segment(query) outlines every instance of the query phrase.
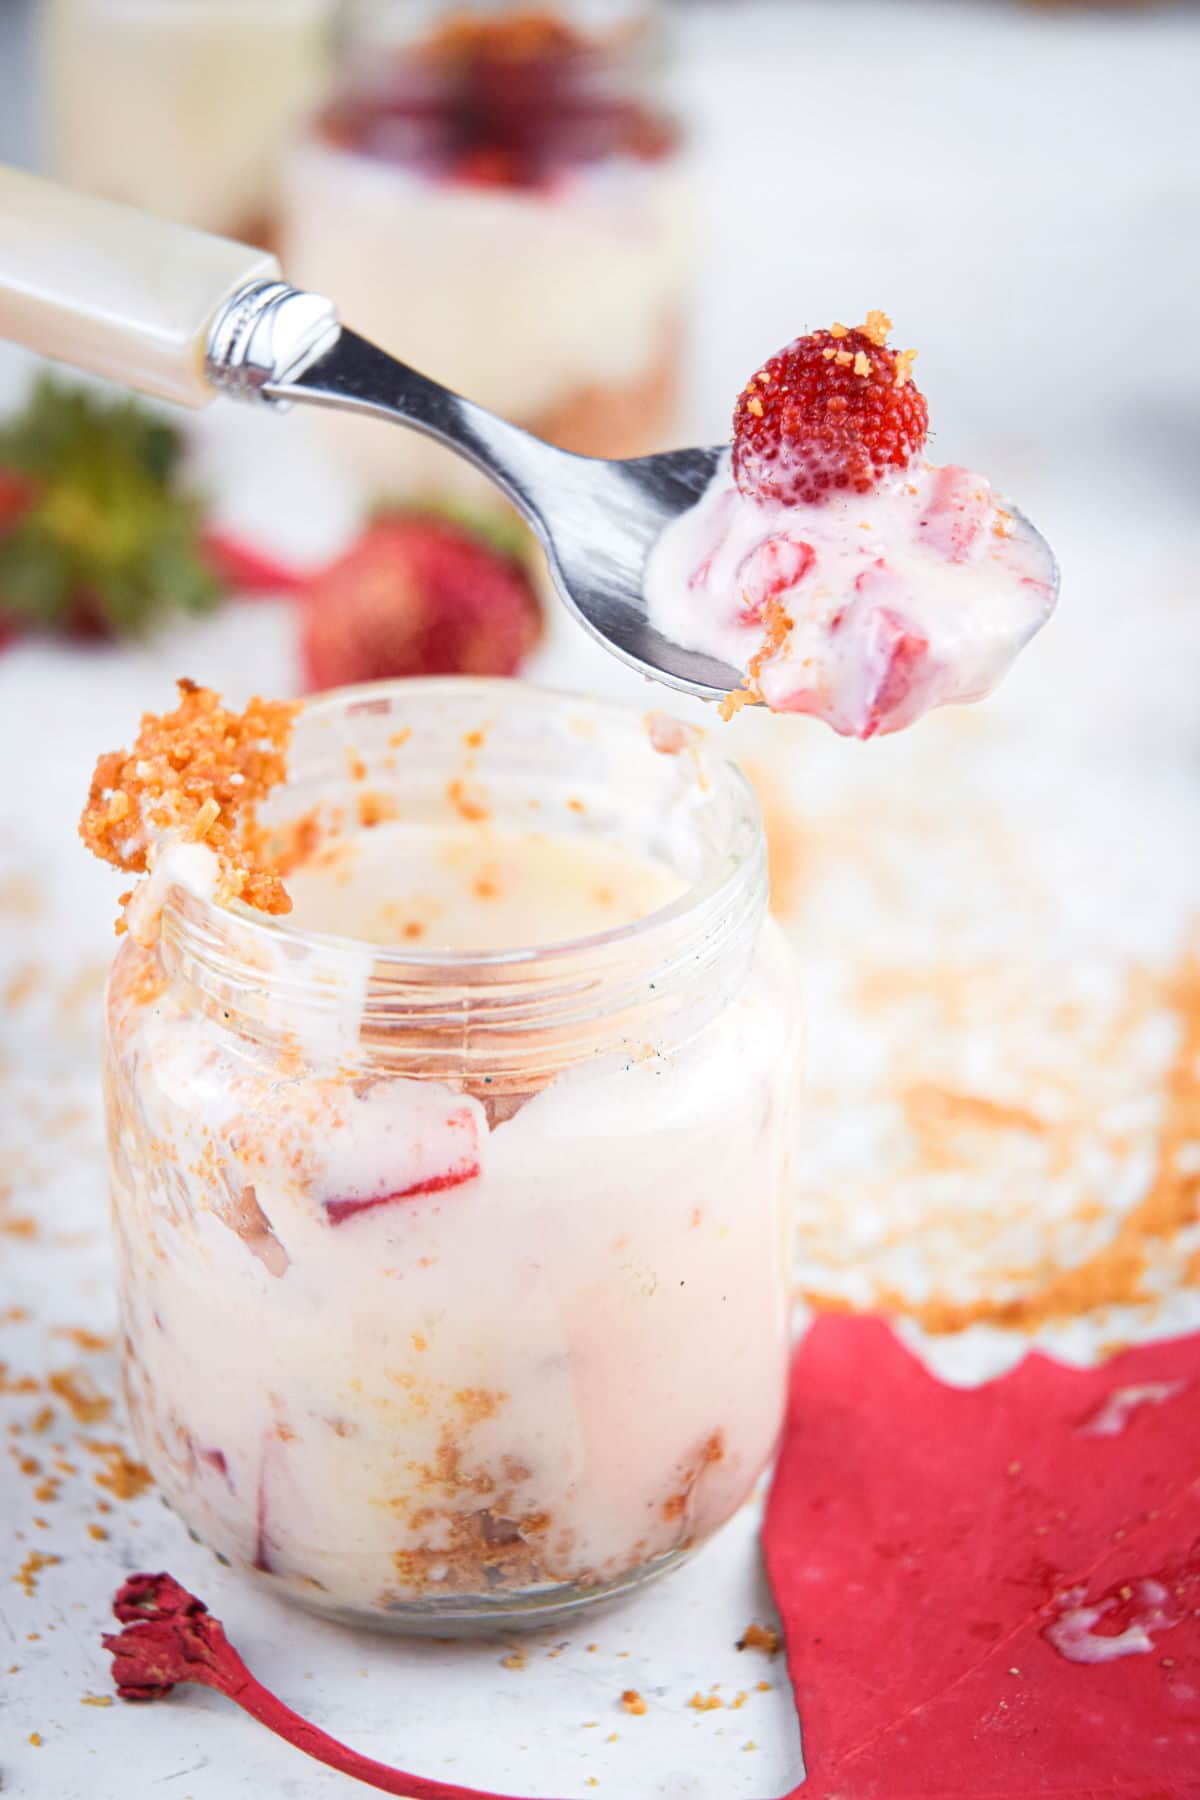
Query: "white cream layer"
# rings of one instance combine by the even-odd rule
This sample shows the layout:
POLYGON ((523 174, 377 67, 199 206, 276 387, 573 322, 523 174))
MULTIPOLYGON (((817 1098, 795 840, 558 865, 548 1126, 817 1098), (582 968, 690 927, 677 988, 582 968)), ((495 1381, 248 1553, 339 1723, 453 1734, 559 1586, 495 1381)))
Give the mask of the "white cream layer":
POLYGON ((673 640, 749 671, 782 607, 791 628, 754 671, 764 699, 773 710, 813 713, 842 734, 866 737, 902 729, 936 705, 980 699, 994 688, 1021 649, 1048 619, 1057 595, 1057 571, 1047 546, 1025 521, 993 493, 986 479, 962 468, 922 464, 866 496, 836 497, 820 505, 761 504, 737 490, 727 457, 697 504, 669 527, 652 554, 645 583, 651 622, 673 640))
MULTIPOLYGON (((489 1557, 500 1586, 609 1582, 714 1530, 746 1497, 771 1452, 783 1405, 787 1344, 783 1181, 792 1085, 790 967, 773 926, 745 991, 681 1049, 658 1043, 652 1020, 623 1046, 550 1079, 512 1112, 481 1083, 468 1092, 446 1080, 367 1071, 351 1034, 342 1067, 238 1038, 176 986, 150 1000, 125 1001, 120 963, 111 990, 118 1058, 111 1091, 115 1212, 131 1406, 143 1452, 177 1511, 223 1554, 268 1571, 318 1607, 365 1610, 486 1589, 489 1557)), ((443 916, 460 932, 474 887, 468 864, 427 854, 418 885, 424 896, 441 868, 443 916)), ((577 896, 576 928, 595 925, 597 860, 577 857, 563 891, 577 896)), ((638 861, 623 894, 659 903, 679 885, 669 872, 638 861)), ((331 921, 357 905, 352 882, 323 897, 331 921)), ((301 907, 317 911, 320 871, 310 871, 301 907)), ((481 941, 498 898, 477 897, 481 941)), ((298 979, 305 967, 285 945, 282 963, 298 979)))

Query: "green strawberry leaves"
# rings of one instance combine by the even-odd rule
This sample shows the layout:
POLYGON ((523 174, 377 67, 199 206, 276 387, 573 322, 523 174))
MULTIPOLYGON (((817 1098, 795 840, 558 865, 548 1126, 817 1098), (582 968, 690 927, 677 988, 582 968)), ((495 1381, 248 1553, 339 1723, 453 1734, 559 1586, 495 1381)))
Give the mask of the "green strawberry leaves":
POLYGON ((182 444, 179 433, 135 402, 108 398, 48 376, 38 380, 23 411, 0 429, 0 476, 4 477, 5 505, 0 510, 0 619, 18 627, 99 635, 141 634, 164 613, 206 611, 217 603, 222 586, 200 553, 203 503, 180 489, 178 478, 182 444))

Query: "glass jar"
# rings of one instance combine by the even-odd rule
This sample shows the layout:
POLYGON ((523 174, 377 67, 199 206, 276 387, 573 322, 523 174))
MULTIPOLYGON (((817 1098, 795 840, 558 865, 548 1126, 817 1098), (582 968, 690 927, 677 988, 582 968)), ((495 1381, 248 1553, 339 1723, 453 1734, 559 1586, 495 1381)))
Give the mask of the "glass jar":
MULTIPOLYGON (((669 446, 675 427, 689 232, 679 130, 662 104, 660 47, 653 7, 628 0, 555 0, 545 7, 419 3, 399 6, 378 0, 354 10, 336 91, 292 148, 285 165, 283 257, 291 281, 334 297, 345 322, 441 382, 569 450, 607 457, 633 456, 669 446)), ((496 500, 467 466, 427 440, 368 420, 318 420, 368 486, 387 497, 469 492, 482 502, 496 500)))
POLYGON ((280 143, 314 101, 328 72, 336 0, 47 0, 42 14, 44 78, 49 107, 51 165, 60 179, 74 186, 206 229, 261 244, 273 237, 280 143))
MULTIPOLYGON (((483 846, 531 830, 578 861, 613 849, 670 872, 673 899, 646 915, 587 936, 477 954, 421 949, 420 935, 397 923, 391 944, 328 935, 170 890, 156 947, 124 941, 109 981, 106 1085, 127 1398, 142 1454, 172 1507, 217 1552, 307 1606, 344 1619, 441 1634, 546 1621, 674 1566, 741 1507, 772 1453, 783 1412, 788 1357, 786 1186, 796 1066, 796 1007, 789 953, 767 912, 764 836, 749 785, 688 727, 645 722, 621 709, 501 682, 428 680, 347 690, 310 702, 300 715, 287 779, 264 821, 307 871, 387 829, 461 828, 483 846)), ((380 890, 399 892, 399 852, 380 890)))

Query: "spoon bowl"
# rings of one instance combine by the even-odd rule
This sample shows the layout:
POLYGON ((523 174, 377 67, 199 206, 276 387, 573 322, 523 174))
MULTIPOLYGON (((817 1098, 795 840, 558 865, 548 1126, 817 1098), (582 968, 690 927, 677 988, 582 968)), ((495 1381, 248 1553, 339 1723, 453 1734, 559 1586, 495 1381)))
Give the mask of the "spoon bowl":
MULTIPOLYGON (((301 403, 389 418, 432 437, 473 464, 498 485, 534 530, 546 553, 553 580, 568 609, 602 646, 645 676, 695 697, 716 701, 743 684, 733 665, 680 646, 649 625, 643 592, 645 568, 652 548, 671 520, 694 505, 715 472, 722 448, 690 448, 622 461, 589 458, 558 449, 438 384, 316 310, 326 304, 275 283, 259 319, 218 321, 211 337, 206 373, 212 385, 281 405, 301 403), (256 380, 256 357, 265 376, 256 380), (292 334, 301 339, 298 357, 292 334)), ((239 308, 253 309, 254 294, 235 297, 239 308)))

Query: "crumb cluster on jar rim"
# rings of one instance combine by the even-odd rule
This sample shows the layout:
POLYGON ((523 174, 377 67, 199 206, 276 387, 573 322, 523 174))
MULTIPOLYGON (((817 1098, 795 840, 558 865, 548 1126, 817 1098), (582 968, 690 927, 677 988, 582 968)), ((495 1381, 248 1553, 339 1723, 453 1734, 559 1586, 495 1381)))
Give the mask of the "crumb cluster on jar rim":
POLYGON ((490 700, 509 703, 518 692, 533 704, 566 713, 583 713, 625 729, 634 741, 644 741, 650 753, 696 757, 714 800, 724 788, 732 803, 728 843, 720 855, 708 854, 709 867, 670 903, 627 923, 579 937, 488 952, 431 950, 372 944, 363 939, 307 929, 290 923, 287 913, 262 913, 236 900, 227 905, 172 887, 163 910, 178 914, 177 898, 184 895, 200 918, 225 917, 266 941, 356 955, 368 950, 375 964, 430 974, 445 972, 467 976, 585 955, 615 953, 625 946, 651 944, 655 937, 706 913, 718 916, 765 878, 765 841, 758 802, 751 784, 734 760, 705 748, 705 730, 668 718, 670 745, 655 741, 654 718, 630 706, 569 691, 498 679, 449 676, 356 684, 312 696, 298 707, 297 721, 368 707, 375 700, 409 697, 444 702, 470 697, 484 709, 490 700))

